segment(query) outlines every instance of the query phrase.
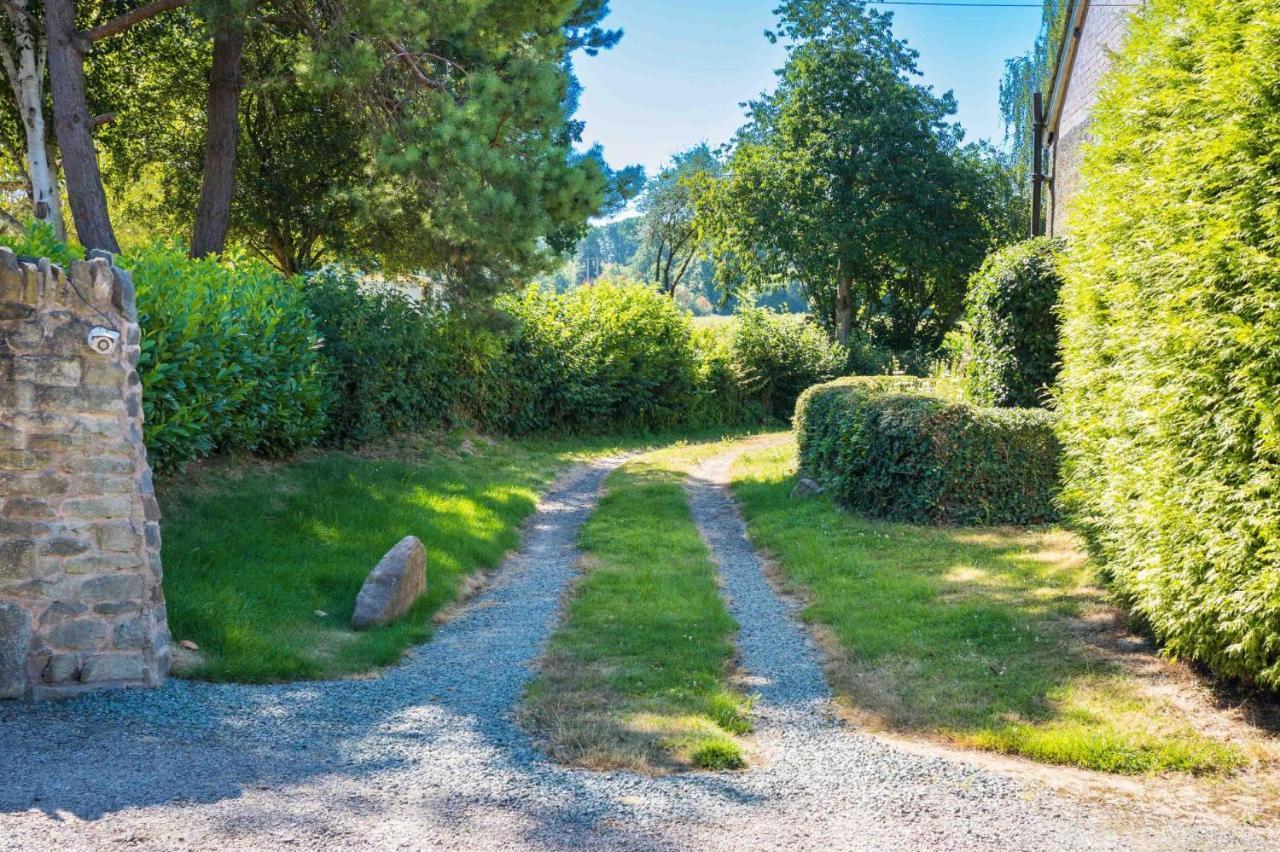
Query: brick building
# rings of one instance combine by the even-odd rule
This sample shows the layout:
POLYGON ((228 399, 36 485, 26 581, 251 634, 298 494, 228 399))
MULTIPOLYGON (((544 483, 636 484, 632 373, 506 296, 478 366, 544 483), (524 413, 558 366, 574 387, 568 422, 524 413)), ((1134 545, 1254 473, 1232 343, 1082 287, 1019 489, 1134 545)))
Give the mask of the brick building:
POLYGON ((1112 54, 1123 43, 1133 6, 1119 5, 1116 0, 1079 0, 1068 13, 1064 39, 1059 49, 1055 72, 1046 101, 1046 145, 1048 149, 1046 212, 1049 234, 1066 235, 1067 218, 1072 196, 1080 186, 1080 169, 1084 144, 1088 141, 1091 111, 1097 99, 1100 83, 1110 64, 1112 54))

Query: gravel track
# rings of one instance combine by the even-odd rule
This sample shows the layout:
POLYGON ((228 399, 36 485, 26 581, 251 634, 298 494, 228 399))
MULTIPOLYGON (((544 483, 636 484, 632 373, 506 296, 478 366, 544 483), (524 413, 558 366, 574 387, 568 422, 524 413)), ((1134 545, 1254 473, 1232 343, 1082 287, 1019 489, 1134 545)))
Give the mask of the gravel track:
POLYGON ((594 506, 604 477, 620 459, 578 467, 552 488, 531 520, 521 550, 509 557, 491 585, 403 663, 375 679, 264 687, 218 685, 172 680, 161 690, 97 695, 54 704, 0 706, 0 849, 196 848, 745 849, 989 848, 993 849, 1264 848, 1260 835, 1205 820, 1174 825, 1066 802, 963 762, 911 754, 841 727, 828 713, 829 698, 809 636, 769 587, 724 484, 732 454, 702 464, 690 483, 691 507, 720 566, 727 597, 739 624, 742 662, 759 694, 755 767, 748 772, 658 777, 570 770, 542 758, 511 716, 533 661, 552 630, 561 598, 572 579, 578 530, 594 506))

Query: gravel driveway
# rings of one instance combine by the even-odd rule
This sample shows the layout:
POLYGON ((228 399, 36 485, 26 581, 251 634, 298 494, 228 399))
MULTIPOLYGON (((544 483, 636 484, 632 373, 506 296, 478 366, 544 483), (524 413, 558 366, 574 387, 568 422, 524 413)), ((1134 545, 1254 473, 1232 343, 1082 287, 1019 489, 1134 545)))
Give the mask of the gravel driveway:
POLYGON ((217 685, 171 680, 162 690, 98 695, 57 704, 0 704, 0 849, 177 848, 508 848, 729 849, 996 848, 1000 849, 1265 848, 1264 836, 1204 819, 1178 825, 1063 800, 967 763, 913 754, 843 728, 826 714, 829 698, 810 639, 764 580, 725 485, 729 455, 702 465, 690 483, 691 504, 721 567, 726 596, 741 627, 742 661, 759 691, 756 767, 741 773, 654 777, 562 769, 542 759, 510 716, 573 575, 578 529, 595 504, 603 478, 619 459, 578 467, 553 487, 530 522, 522 549, 509 558, 491 586, 403 663, 375 679, 264 687, 217 685))

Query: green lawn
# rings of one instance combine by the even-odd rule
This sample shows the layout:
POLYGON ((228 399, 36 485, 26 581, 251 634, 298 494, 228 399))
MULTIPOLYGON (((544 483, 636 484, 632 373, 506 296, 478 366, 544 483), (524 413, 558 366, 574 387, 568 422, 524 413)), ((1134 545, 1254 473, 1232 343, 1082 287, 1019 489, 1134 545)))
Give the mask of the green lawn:
POLYGON ((784 579, 809 602, 804 615, 832 645, 831 680, 840 698, 862 724, 897 731, 922 733, 961 745, 1026 756, 1040 761, 1129 774, 1174 770, 1201 774, 1232 772, 1250 759, 1238 746, 1207 734, 1171 699, 1143 688, 1141 679, 1088 644, 1088 622, 1111 612, 1074 537, 1060 530, 928 528, 871 521, 839 510, 823 499, 791 500, 795 462, 793 444, 745 454, 734 469, 734 491, 743 508, 754 542, 775 558, 784 579))
POLYGON ((175 640, 194 640, 200 650, 178 673, 202 679, 265 682, 332 677, 359 673, 396 662, 407 648, 430 637, 433 615, 458 597, 468 576, 496 565, 518 539, 518 527, 535 506, 538 493, 577 456, 615 452, 621 445, 653 446, 659 438, 492 442, 461 436, 402 442, 373 453, 312 452, 287 463, 216 461, 158 483, 163 513, 165 584, 170 624, 175 640), (423 540, 428 558, 428 593, 402 622, 361 633, 348 628, 355 598, 368 572, 388 549, 408 533, 423 540))
POLYGON ((715 569, 689 512, 682 484, 686 462, 717 449, 715 444, 655 453, 630 463, 609 476, 606 495, 580 536, 585 559, 563 622, 554 635, 524 702, 526 720, 558 760, 599 769, 738 768, 746 763, 737 736, 747 732, 746 699, 732 687, 735 624, 725 608, 717 585, 715 569))

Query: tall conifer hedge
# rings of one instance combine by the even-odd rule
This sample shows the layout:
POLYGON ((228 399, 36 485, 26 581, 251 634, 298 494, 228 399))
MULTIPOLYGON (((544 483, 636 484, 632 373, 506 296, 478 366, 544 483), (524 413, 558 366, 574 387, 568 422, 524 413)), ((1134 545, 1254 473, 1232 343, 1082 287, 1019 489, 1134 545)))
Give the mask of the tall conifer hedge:
POLYGON ((1176 657, 1201 661, 1220 674, 1280 689, 1280 5, 1273 0, 1152 0, 1136 15, 1129 40, 1116 59, 1094 118, 1095 143, 1086 156, 1086 188, 1075 203, 1062 309, 1061 437, 1065 446, 1065 497, 1117 587, 1176 657))

